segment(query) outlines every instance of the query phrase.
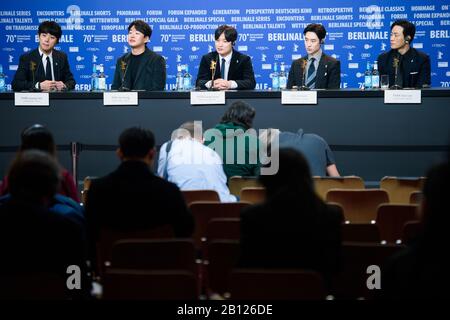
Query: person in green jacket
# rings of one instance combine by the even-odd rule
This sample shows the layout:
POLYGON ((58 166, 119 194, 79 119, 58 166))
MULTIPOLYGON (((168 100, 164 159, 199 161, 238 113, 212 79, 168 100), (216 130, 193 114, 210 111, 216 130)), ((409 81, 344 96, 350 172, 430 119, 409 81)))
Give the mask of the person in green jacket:
POLYGON ((244 101, 235 101, 227 110, 223 116, 220 123, 205 132, 205 144, 213 149, 221 156, 225 173, 228 178, 235 176, 258 176, 260 172, 259 146, 259 142, 256 130, 252 129, 253 122, 256 112, 254 108, 244 101))

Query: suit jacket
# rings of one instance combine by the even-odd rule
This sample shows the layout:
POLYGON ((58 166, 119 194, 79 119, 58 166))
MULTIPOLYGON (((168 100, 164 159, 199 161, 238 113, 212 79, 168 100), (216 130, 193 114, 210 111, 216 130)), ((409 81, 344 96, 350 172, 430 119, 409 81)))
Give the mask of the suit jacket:
POLYGON ((333 274, 339 270, 341 241, 340 229, 343 218, 341 213, 317 199, 316 208, 306 209, 301 195, 293 193, 280 195, 268 199, 266 203, 246 208, 241 212, 241 236, 240 245, 241 249, 238 266, 245 268, 298 268, 311 269, 322 273, 329 284, 333 274))
POLYGON ((112 90, 117 90, 121 87, 123 77, 124 79, 124 86, 129 89, 134 90, 156 91, 165 89, 166 77, 166 66, 165 59, 160 55, 147 48, 146 48, 143 54, 144 56, 141 62, 143 64, 139 68, 133 83, 129 83, 131 82, 126 68, 124 72, 121 69, 122 61, 128 66, 131 54, 131 52, 124 55, 117 60, 113 83, 111 87, 112 90))
MULTIPOLYGON (((228 73, 228 80, 232 80, 236 81, 238 90, 250 89, 254 89, 256 85, 251 59, 250 57, 233 50, 228 73)), ((203 56, 200 64, 196 82, 196 86, 206 90, 205 84, 211 80, 211 71, 210 69, 211 61, 217 61, 214 79, 220 78, 220 65, 218 52, 214 51, 203 56)))
MULTIPOLYGON (((16 72, 12 83, 12 87, 14 91, 30 90, 35 88, 36 83, 45 81, 45 71, 38 48, 21 56, 18 68, 16 72), (33 81, 33 74, 31 70, 31 65, 33 61, 36 64, 34 84, 33 81)), ((62 81, 66 86, 68 90, 74 89, 76 83, 71 72, 67 56, 64 52, 60 51, 54 49, 52 53, 53 63, 52 67, 56 81, 62 81)))
MULTIPOLYGON (((402 72, 403 78, 403 87, 408 87, 412 88, 417 87, 422 87, 425 85, 431 85, 431 74, 430 59, 428 55, 411 47, 403 57, 399 72, 402 72)), ((393 57, 398 54, 397 50, 391 50, 379 55, 378 60, 378 66, 380 75, 389 75, 389 85, 391 86, 395 84, 395 69, 393 65, 393 57)))
POLYGON ((170 224, 173 228, 176 236, 189 237, 193 231, 193 219, 187 208, 183 197, 177 186, 154 175, 146 164, 140 161, 125 161, 115 171, 104 177, 93 180, 87 196, 86 210, 85 214, 91 241, 96 241, 101 227, 106 227, 118 230, 140 230, 170 224))
MULTIPOLYGON (((320 89, 339 89, 340 87, 341 78, 340 61, 337 60, 323 53, 320 60, 317 71, 317 75, 315 88, 320 89)), ((294 86, 300 87, 303 83, 303 63, 308 58, 304 57, 293 61, 291 66, 288 78, 287 88, 290 89, 294 86)))

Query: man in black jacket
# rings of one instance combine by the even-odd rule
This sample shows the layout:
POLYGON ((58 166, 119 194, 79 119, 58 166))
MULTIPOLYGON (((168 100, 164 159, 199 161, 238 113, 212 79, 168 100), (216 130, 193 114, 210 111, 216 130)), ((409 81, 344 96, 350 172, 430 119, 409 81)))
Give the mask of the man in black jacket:
POLYGON ((111 87, 112 90, 144 90, 151 91, 164 90, 166 79, 166 66, 164 58, 160 55, 147 48, 146 43, 148 43, 152 34, 152 30, 148 24, 141 20, 135 20, 128 26, 128 43, 131 48, 131 52, 124 55, 117 60, 113 83, 111 87))
POLYGON ((134 127, 125 130, 119 137, 119 146, 117 153, 122 162, 116 170, 104 177, 93 180, 87 195, 86 216, 91 243, 95 243, 98 237, 100 229, 104 227, 120 231, 145 230, 160 226, 169 225, 173 227, 175 236, 188 237, 192 234, 194 225, 192 216, 187 208, 182 195, 177 186, 153 174, 151 167, 154 161, 155 153, 155 141, 152 131, 134 127))
POLYGON ((294 87, 307 87, 311 89, 340 89, 340 76, 341 72, 340 67, 340 62, 332 57, 327 55, 322 52, 321 46, 324 42, 326 31, 323 25, 319 24, 310 24, 303 30, 305 44, 305 48, 307 52, 307 56, 296 60, 292 63, 288 79, 287 88, 290 89, 294 87))
POLYGON ((220 90, 239 89, 237 90, 248 89, 254 89, 256 85, 252 64, 250 57, 234 50, 233 47, 237 38, 237 32, 235 28, 227 25, 221 25, 215 31, 215 45, 216 51, 210 53, 203 56, 200 64, 196 82, 196 86, 202 89, 213 88, 220 90))
POLYGON ((75 88, 75 81, 71 72, 66 53, 53 49, 63 34, 61 28, 55 21, 45 21, 40 24, 38 29, 39 41, 39 47, 31 52, 24 54, 20 57, 20 62, 12 83, 12 87, 14 91, 31 90, 53 91, 70 90, 75 88))
POLYGON ((389 83, 390 87, 403 88, 426 87, 431 85, 431 74, 430 59, 428 55, 413 48, 410 45, 414 38, 415 34, 415 25, 408 21, 404 20, 396 20, 391 27, 391 34, 390 38, 391 50, 387 52, 380 54, 378 58, 378 64, 380 75, 389 75, 389 83))

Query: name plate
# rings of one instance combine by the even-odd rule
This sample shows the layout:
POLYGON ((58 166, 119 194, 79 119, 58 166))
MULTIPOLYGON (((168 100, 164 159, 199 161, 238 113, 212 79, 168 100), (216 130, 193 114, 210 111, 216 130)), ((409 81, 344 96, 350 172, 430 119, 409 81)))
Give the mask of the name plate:
POLYGON ((281 103, 284 104, 317 104, 317 91, 282 91, 281 94, 281 103))
POLYGON ((190 94, 190 101, 191 105, 212 105, 225 104, 225 91, 191 91, 190 94))
POLYGON ((32 92, 22 93, 16 92, 14 95, 14 100, 15 106, 49 106, 49 93, 47 92, 32 92))
POLYGON ((104 92, 103 97, 103 104, 106 106, 119 106, 134 105, 138 105, 138 92, 104 92))
POLYGON ((384 103, 387 104, 420 104, 421 102, 421 90, 385 90, 384 93, 384 103))

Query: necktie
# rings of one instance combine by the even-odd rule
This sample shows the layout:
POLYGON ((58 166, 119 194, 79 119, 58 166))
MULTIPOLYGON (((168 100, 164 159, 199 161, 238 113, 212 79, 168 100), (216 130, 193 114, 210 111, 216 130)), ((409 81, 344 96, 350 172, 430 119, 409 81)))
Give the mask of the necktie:
POLYGON ((50 80, 50 81, 52 80, 52 76, 51 63, 49 58, 47 55, 46 61, 45 78, 46 80, 50 80))
POLYGON ((399 61, 397 69, 397 77, 395 83, 395 85, 398 85, 399 87, 403 87, 403 62, 402 64, 403 59, 403 55, 399 54, 398 57, 399 61))
POLYGON ((222 58, 221 69, 220 68, 221 72, 221 79, 225 79, 225 60, 226 59, 222 58))
POLYGON ((307 77, 306 86, 310 88, 315 88, 316 76, 316 72, 315 63, 314 65, 315 58, 311 58, 310 61, 310 65, 308 70, 307 77))

